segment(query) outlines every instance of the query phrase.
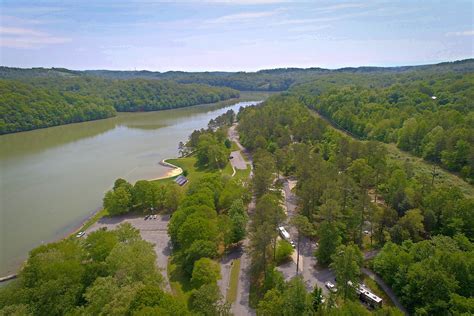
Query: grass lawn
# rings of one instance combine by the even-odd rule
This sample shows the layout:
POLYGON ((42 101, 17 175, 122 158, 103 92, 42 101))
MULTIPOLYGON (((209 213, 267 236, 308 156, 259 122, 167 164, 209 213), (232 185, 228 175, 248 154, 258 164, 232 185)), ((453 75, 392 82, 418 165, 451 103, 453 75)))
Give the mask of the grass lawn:
POLYGON ((239 259, 235 259, 232 264, 230 275, 229 287, 227 291, 226 297, 226 301, 231 304, 236 301, 239 278, 240 264, 241 262, 240 257, 239 259))
POLYGON ((243 170, 237 169, 234 178, 238 179, 244 182, 249 180, 250 170, 251 172, 251 167, 248 165, 246 170, 243 170))
POLYGON ((231 144, 231 149, 229 150, 234 151, 239 151, 240 149, 236 143, 236 142, 233 141, 231 142, 232 146, 231 144))
MULTIPOLYGON (((212 170, 201 168, 196 166, 197 159, 193 156, 183 158, 167 159, 167 163, 168 162, 182 168, 184 172, 187 171, 187 178, 189 179, 189 183, 195 181, 207 174, 219 173, 226 174, 230 176, 233 172, 231 165, 228 162, 224 169, 220 170, 212 170)), ((172 179, 168 179, 166 180, 172 181, 172 179)))
POLYGON ((368 275, 363 274, 362 281, 373 293, 380 297, 383 301, 383 305, 393 307, 394 305, 390 298, 388 296, 385 292, 374 280, 367 276, 368 275))
POLYGON ((222 168, 222 173, 223 175, 227 175, 231 176, 233 174, 233 170, 231 165, 229 161, 223 170, 222 168))

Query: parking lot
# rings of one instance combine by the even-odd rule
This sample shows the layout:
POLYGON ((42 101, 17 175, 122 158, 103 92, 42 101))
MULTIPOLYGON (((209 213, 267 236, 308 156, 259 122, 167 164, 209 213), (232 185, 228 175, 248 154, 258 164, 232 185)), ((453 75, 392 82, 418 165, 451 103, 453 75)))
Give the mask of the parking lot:
POLYGON ((168 290, 170 289, 166 271, 168 259, 171 253, 171 245, 169 237, 167 233, 167 227, 169 220, 169 215, 157 215, 157 219, 152 219, 144 220, 144 216, 134 216, 128 215, 124 216, 106 217, 101 219, 86 230, 86 235, 89 233, 99 229, 103 227, 107 227, 107 229, 113 229, 122 223, 128 222, 139 230, 143 239, 153 244, 157 257, 156 263, 159 269, 160 269, 165 281, 165 285, 168 290))

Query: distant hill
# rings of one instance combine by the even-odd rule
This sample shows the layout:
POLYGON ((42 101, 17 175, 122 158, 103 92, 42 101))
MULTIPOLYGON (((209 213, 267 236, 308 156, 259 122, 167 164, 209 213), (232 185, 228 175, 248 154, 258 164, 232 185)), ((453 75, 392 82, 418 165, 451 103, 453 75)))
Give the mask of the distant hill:
POLYGON ((38 77, 60 78, 64 77, 87 76, 100 77, 110 79, 146 79, 171 80, 181 83, 197 83, 215 86, 224 86, 243 91, 283 91, 298 83, 306 82, 327 75, 336 73, 359 74, 372 74, 420 72, 474 72, 474 58, 458 61, 427 65, 392 67, 372 67, 368 66, 358 67, 349 67, 331 70, 322 68, 283 68, 262 70, 255 72, 185 72, 179 71, 157 72, 144 70, 140 71, 125 71, 95 70, 77 71, 60 68, 36 68, 28 69, 0 67, 0 78, 19 79, 38 77))
MULTIPOLYGON (((4 134, 71 123, 107 118, 115 115, 116 111, 121 112, 151 111, 184 107, 206 103, 211 103, 238 97, 240 92, 229 88, 192 84, 181 84, 168 80, 150 80, 140 79, 118 80, 86 76, 67 70, 32 69, 30 73, 35 74, 31 78, 19 77, 15 79, 0 79, 0 134, 4 134)), ((28 70, 9 71, 9 72, 24 75, 28 70)))

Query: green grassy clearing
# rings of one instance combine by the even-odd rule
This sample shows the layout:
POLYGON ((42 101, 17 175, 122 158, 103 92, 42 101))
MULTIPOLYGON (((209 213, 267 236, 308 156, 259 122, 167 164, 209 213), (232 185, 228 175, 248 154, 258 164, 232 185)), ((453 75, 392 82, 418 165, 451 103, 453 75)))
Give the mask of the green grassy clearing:
MULTIPOLYGON (((409 153, 402 151, 393 144, 386 144, 386 148, 387 148, 390 159, 409 162, 413 165, 413 169, 416 174, 423 174, 428 175, 431 179, 431 173, 433 169, 434 164, 428 162, 419 157, 414 156, 409 153)), ((467 197, 472 198, 474 197, 474 187, 455 174, 441 168, 442 167, 437 166, 436 171, 438 175, 435 180, 435 184, 440 185, 451 187, 458 187, 467 197)))
POLYGON ((251 167, 249 166, 248 165, 246 170, 243 170, 237 169, 234 178, 241 180, 243 182, 247 181, 249 180, 250 170, 251 172, 251 167))
POLYGON ((233 151, 239 151, 240 149, 236 143, 237 142, 232 141, 231 144, 232 144, 230 150, 233 151))
POLYGON ((226 301, 231 304, 236 301, 239 278, 240 266, 241 262, 240 257, 239 259, 235 259, 232 264, 230 275, 229 287, 226 294, 226 301))
MULTIPOLYGON (((232 175, 233 171, 231 166, 229 162, 222 170, 212 170, 206 169, 196 166, 196 157, 192 156, 183 158, 167 159, 167 163, 168 162, 177 166, 188 172, 187 177, 190 183, 197 180, 208 174, 221 173, 224 175, 232 175)), ((166 179, 169 180, 171 179, 166 179)))

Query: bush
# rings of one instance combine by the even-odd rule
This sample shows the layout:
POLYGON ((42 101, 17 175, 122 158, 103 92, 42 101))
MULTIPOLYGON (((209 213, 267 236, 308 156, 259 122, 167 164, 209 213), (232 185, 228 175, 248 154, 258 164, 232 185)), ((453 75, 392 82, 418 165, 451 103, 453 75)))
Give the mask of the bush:
POLYGON ((220 268, 219 264, 211 259, 207 258, 201 258, 194 263, 194 267, 193 269, 191 281, 193 285, 197 288, 201 287, 202 285, 209 284, 216 284, 217 280, 221 278, 220 272, 220 268))
POLYGON ((279 240, 277 244, 276 255, 276 260, 277 264, 280 264, 284 262, 289 260, 291 255, 292 254, 294 249, 293 248, 291 244, 285 240, 279 240))

